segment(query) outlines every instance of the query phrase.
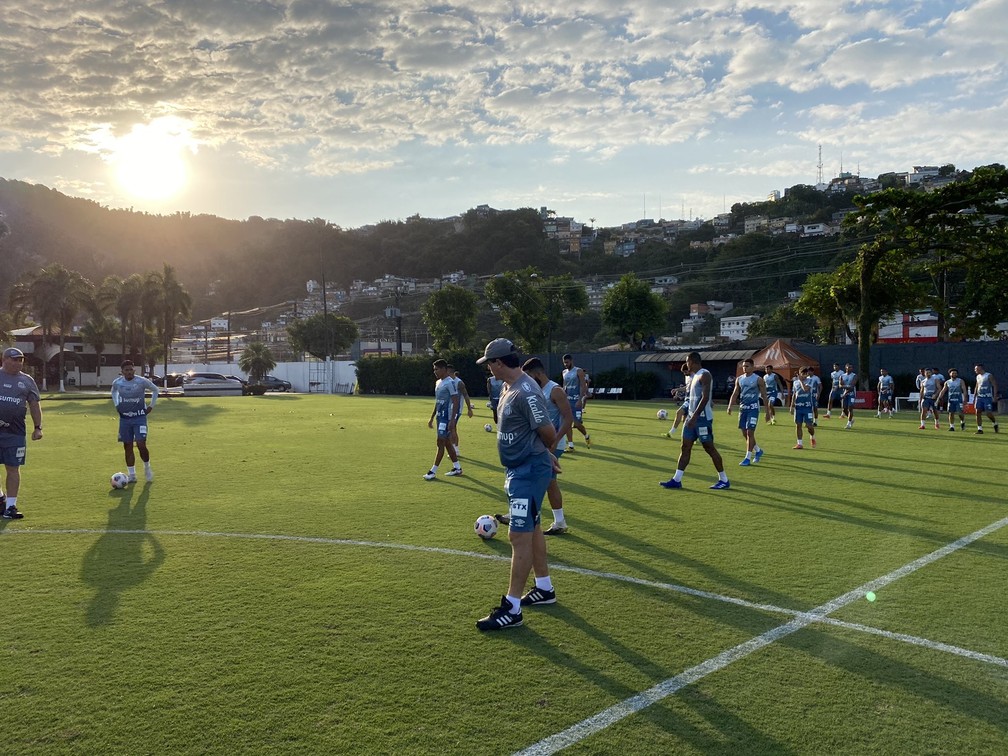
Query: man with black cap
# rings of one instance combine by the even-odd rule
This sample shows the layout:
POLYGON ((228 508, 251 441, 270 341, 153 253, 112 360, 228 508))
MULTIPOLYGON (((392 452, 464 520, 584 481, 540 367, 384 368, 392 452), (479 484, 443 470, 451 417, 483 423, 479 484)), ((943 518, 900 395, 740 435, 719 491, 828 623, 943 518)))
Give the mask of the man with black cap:
POLYGON ((484 355, 477 363, 487 365, 492 375, 507 384, 499 403, 498 445, 499 458, 506 471, 505 488, 509 503, 509 538, 512 548, 509 588, 500 605, 475 624, 480 631, 491 631, 520 626, 523 622, 522 607, 556 603, 556 597, 548 570, 546 542, 540 522, 540 510, 554 470, 559 472, 559 466, 549 450, 554 445, 556 433, 548 414, 545 398, 538 384, 522 371, 518 351, 510 340, 499 338, 487 344, 484 355), (535 587, 522 595, 530 570, 535 573, 535 587))
POLYGON ((0 456, 6 469, 5 493, 0 492, 0 512, 4 519, 20 519, 24 516, 16 507, 20 484, 20 467, 25 463, 26 445, 26 415, 29 410, 33 419, 34 429, 31 438, 39 441, 42 437, 42 415, 39 401, 40 395, 34 379, 21 371, 24 363, 24 353, 19 349, 12 347, 3 350, 0 374, 0 456))

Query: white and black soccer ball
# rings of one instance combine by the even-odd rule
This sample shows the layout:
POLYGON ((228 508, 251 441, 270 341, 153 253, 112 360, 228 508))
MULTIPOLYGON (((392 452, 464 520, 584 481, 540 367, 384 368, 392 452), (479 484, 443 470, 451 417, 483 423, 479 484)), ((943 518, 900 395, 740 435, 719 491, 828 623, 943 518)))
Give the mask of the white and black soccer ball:
POLYGON ((488 423, 484 425, 484 430, 489 433, 493 431, 493 426, 489 423, 488 423))
POLYGON ((129 480, 126 474, 122 472, 116 472, 111 477, 110 482, 113 489, 123 489, 128 485, 129 480))
POLYGON ((498 524, 494 517, 490 515, 482 515, 476 519, 474 527, 475 533, 481 538, 486 540, 494 537, 498 529, 498 524))
POLYGON ((662 421, 666 420, 668 416, 668 412, 664 409, 657 410, 657 418, 662 421))

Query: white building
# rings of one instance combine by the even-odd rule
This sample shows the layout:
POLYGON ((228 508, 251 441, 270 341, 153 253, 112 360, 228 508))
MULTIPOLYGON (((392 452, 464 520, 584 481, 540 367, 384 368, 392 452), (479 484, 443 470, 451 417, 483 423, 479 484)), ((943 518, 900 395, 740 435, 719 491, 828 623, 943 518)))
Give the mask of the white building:
POLYGON ((720 319, 720 335, 730 340, 742 340, 748 337, 748 332, 750 327, 753 322, 759 319, 759 315, 742 315, 736 316, 724 317, 720 319))

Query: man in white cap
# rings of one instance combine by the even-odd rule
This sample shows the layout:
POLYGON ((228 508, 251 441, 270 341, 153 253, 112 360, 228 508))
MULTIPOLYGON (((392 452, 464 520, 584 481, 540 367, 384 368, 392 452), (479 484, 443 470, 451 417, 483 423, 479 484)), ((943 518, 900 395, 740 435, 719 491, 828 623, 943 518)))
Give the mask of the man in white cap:
POLYGON ((540 512, 553 471, 559 472, 559 466, 549 450, 556 443, 556 432, 549 416, 544 395, 536 381, 522 371, 518 351, 510 340, 499 338, 487 344, 484 355, 477 363, 487 365, 493 376, 507 384, 499 403, 498 445, 499 458, 506 471, 505 488, 509 503, 509 538, 512 548, 509 588, 498 607, 476 622, 477 629, 485 632, 523 625, 522 607, 556 603, 556 595, 548 570, 546 542, 540 522, 540 512), (535 575, 535 587, 521 595, 531 570, 535 575))
POLYGON ((0 374, 0 456, 6 469, 5 492, 0 492, 0 510, 4 519, 20 519, 24 516, 16 507, 20 484, 20 467, 25 463, 26 449, 26 419, 27 411, 31 412, 34 428, 31 438, 39 441, 42 437, 42 415, 39 401, 40 395, 34 378, 22 372, 25 354, 19 349, 11 347, 3 350, 0 374))

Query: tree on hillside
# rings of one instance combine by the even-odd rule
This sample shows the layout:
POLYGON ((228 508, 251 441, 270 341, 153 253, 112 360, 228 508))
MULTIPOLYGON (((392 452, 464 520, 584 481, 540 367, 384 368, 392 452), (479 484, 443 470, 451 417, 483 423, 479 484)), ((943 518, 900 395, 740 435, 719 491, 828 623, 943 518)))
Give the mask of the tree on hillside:
POLYGON ((248 344, 240 356, 238 362, 239 369, 249 374, 249 384, 260 384, 265 376, 276 367, 276 362, 272 353, 266 344, 262 342, 253 342, 248 344))
POLYGON ((485 285, 484 293, 488 301, 499 310, 502 323, 513 333, 523 350, 533 352, 545 349, 551 352, 553 336, 567 314, 582 314, 587 310, 588 300, 584 285, 574 281, 568 274, 544 278, 536 268, 529 267, 522 270, 508 272, 493 278, 485 285))
POLYGON ((431 294, 421 306, 421 311, 424 323, 432 337, 434 350, 439 352, 451 349, 461 349, 467 346, 475 334, 478 310, 477 299, 473 293, 457 285, 449 285, 431 294))
POLYGON ((633 349, 639 349, 647 335, 663 327, 666 308, 664 300, 659 296, 651 292, 649 285, 629 272, 611 289, 607 292, 602 305, 602 322, 614 330, 633 349))
POLYGON ((287 330, 292 350, 306 352, 319 359, 337 356, 346 352, 354 341, 358 339, 358 328, 351 319, 328 312, 328 315, 317 314, 288 324, 287 330))
POLYGON ((810 342, 815 340, 816 332, 816 320, 813 316, 797 312, 792 304, 785 304, 777 307, 770 313, 751 323, 748 332, 749 337, 761 337, 792 338, 810 342))

